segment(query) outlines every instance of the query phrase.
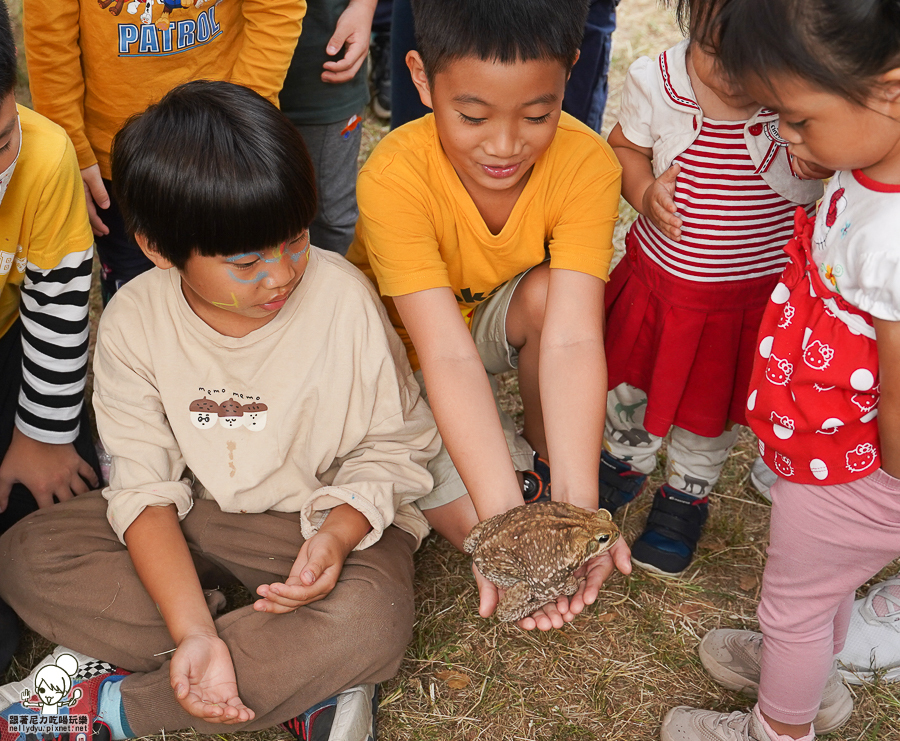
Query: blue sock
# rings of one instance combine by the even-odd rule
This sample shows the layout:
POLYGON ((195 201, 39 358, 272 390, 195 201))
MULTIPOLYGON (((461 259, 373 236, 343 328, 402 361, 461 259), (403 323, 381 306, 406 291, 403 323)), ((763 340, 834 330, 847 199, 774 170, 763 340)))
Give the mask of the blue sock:
POLYGON ((109 725, 112 741, 124 741, 135 737, 134 733, 129 725, 125 716, 124 707, 121 694, 121 681, 126 678, 122 675, 109 677, 102 682, 98 691, 98 709, 97 718, 109 725))

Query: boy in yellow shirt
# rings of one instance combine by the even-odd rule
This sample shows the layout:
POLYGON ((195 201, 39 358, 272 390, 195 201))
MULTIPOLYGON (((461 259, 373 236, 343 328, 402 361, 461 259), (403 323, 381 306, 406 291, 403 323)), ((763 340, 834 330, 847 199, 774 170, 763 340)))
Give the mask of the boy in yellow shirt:
MULTIPOLYGON (((406 60, 422 101, 433 113, 393 131, 380 143, 360 174, 358 185, 360 217, 348 257, 376 281, 436 418, 445 446, 428 468, 436 479, 434 492, 418 502, 431 524, 458 547, 474 523, 523 503, 523 489, 516 472, 525 472, 533 497, 546 491, 553 464, 553 499, 592 509, 598 508, 598 476, 606 392, 606 375, 603 344, 603 295, 613 250, 611 242, 620 189, 620 167, 608 145, 595 133, 560 110, 566 81, 577 56, 587 9, 587 0, 523 0, 512 7, 502 0, 420 0, 413 3, 419 52, 410 52, 406 60), (516 368, 526 416, 522 438, 496 404, 492 376, 516 368)), ((560 627, 595 600, 599 586, 615 565, 626 574, 630 569, 625 543, 585 566, 586 581, 576 595, 545 607, 519 624, 525 629, 560 627)), ((494 612, 497 590, 476 572, 484 617, 494 612)))

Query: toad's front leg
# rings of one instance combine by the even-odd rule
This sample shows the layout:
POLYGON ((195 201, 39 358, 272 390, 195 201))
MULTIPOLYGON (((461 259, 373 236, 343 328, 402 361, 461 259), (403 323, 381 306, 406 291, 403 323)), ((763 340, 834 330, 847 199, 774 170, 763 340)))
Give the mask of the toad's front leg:
POLYGON ((549 601, 541 598, 525 581, 520 581, 507 589, 497 608, 496 613, 497 618, 505 622, 515 622, 530 615, 549 601))

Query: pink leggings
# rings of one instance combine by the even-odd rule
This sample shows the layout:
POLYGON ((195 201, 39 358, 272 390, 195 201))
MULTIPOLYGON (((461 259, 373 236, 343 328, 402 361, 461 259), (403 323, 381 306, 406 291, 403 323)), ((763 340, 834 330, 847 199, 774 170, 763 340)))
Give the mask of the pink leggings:
POLYGON ((879 470, 867 477, 848 484, 828 486, 803 485, 780 479, 772 489, 773 502, 768 553, 758 614, 763 637, 759 705, 764 714, 780 722, 800 725, 814 720, 835 655, 843 648, 856 589, 900 555, 900 481, 879 470))

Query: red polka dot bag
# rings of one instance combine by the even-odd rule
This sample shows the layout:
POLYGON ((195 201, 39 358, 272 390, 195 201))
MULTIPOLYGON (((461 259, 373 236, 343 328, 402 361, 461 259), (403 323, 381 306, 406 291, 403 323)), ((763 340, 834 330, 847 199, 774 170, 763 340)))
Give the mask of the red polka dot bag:
POLYGON ((813 223, 800 208, 795 215, 795 233, 784 249, 790 260, 770 298, 762 322, 748 395, 747 420, 759 439, 760 452, 769 467, 784 478, 798 483, 825 485, 845 483, 870 475, 880 467, 877 416, 879 394, 877 350, 871 316, 850 305, 823 282, 811 254, 813 223))

